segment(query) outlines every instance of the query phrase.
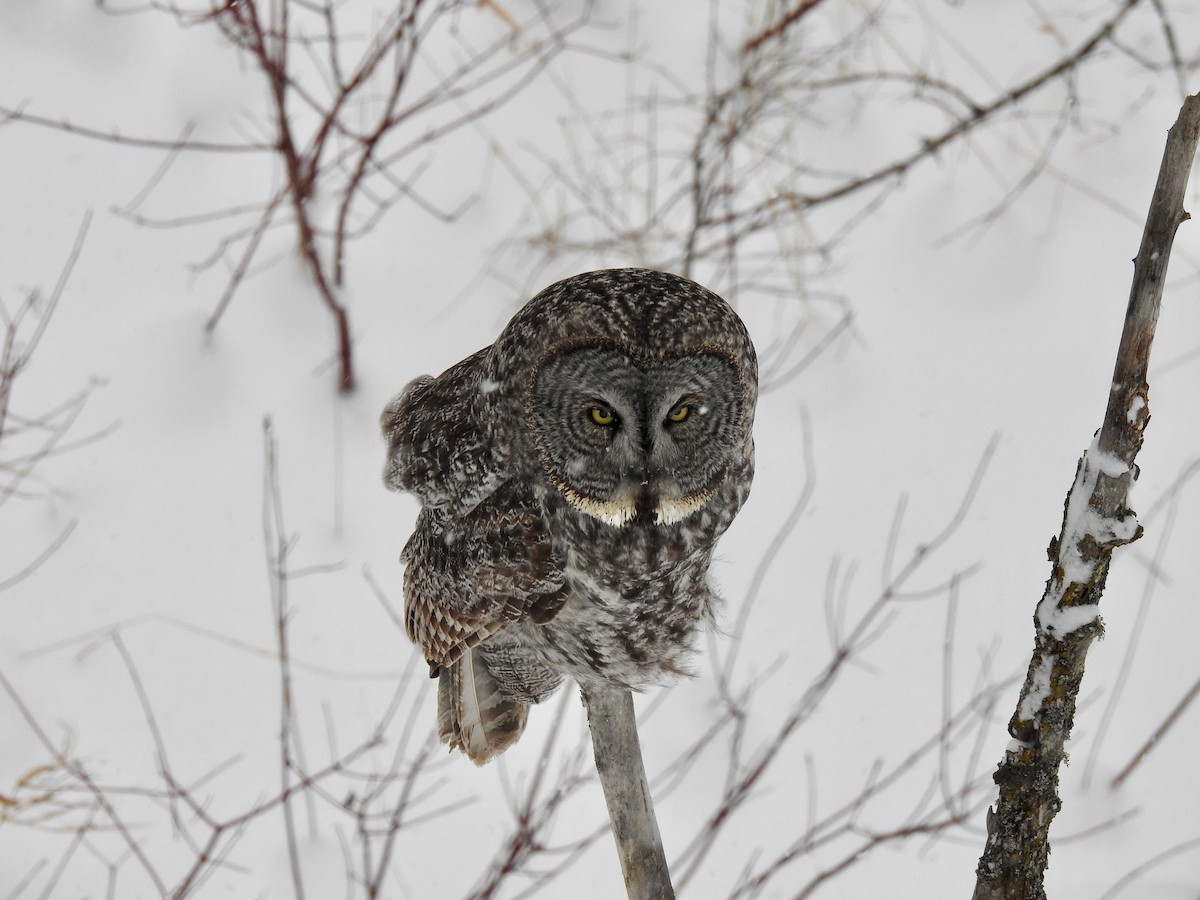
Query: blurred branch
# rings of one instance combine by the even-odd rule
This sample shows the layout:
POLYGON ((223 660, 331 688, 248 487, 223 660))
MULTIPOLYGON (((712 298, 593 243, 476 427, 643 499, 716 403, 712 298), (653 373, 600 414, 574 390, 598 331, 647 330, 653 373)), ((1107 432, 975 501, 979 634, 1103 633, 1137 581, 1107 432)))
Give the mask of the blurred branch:
POLYGON ((5 326, 3 346, 0 350, 0 439, 4 437, 13 384, 20 373, 28 364, 43 335, 82 250, 83 243, 90 225, 91 213, 87 212, 84 216, 76 235, 73 246, 60 272, 55 286, 44 302, 37 291, 31 292, 22 306, 11 317, 1 305, 0 314, 5 326), (37 315, 32 334, 19 343, 17 339, 25 315, 37 315))
POLYGON ((1122 878, 1101 896, 1097 900, 1111 900, 1116 897, 1138 878, 1170 859, 1174 857, 1200 849, 1200 837, 1195 837, 1178 843, 1167 848, 1133 869, 1122 878))
POLYGON ((0 126, 12 123, 23 123, 58 131, 75 136, 141 149, 164 150, 174 153, 181 151, 192 151, 208 153, 261 153, 274 151, 276 147, 265 143, 225 143, 187 139, 174 141, 156 138, 147 138, 123 134, 115 128, 109 131, 75 124, 65 120, 58 120, 28 112, 24 109, 0 106, 0 126))
POLYGON ((263 204, 258 222, 250 232, 208 328, 213 329, 249 270, 279 206, 286 200, 299 251, 315 288, 334 321, 339 391, 350 392, 355 384, 350 313, 343 300, 347 241, 369 230, 398 199, 410 198, 431 209, 414 190, 417 173, 400 177, 393 169, 414 152, 430 147, 448 133, 483 118, 517 94, 564 47, 567 32, 586 20, 586 11, 574 22, 562 27, 553 22, 549 10, 539 6, 535 19, 518 25, 507 34, 479 48, 463 42, 465 53, 454 69, 442 75, 431 88, 413 87, 418 60, 431 65, 423 46, 442 20, 458 12, 459 5, 403 0, 372 24, 359 57, 348 67, 345 58, 349 40, 341 19, 351 14, 334 0, 311 3, 287 0, 262 7, 260 0, 215 2, 205 13, 194 13, 172 4, 159 5, 187 23, 215 24, 229 44, 247 53, 266 80, 274 139, 271 145, 284 172, 284 186, 263 204), (314 70, 326 90, 323 96, 311 90, 303 74, 314 70), (323 214, 313 200, 334 198, 332 213, 323 214), (438 119, 432 115, 448 104, 462 109, 438 119), (517 35, 528 38, 520 46, 514 41, 517 35), (371 210, 356 218, 357 207, 371 210), (312 38, 305 25, 321 34, 312 38))
POLYGON ((140 843, 133 835, 125 820, 116 810, 106 792, 100 788, 82 764, 70 759, 57 748, 8 678, 0 670, 0 687, 17 709, 19 715, 57 766, 86 788, 105 815, 107 820, 155 886, 160 896, 166 896, 167 889, 156 867, 146 855, 140 843))
POLYGON ((280 729, 279 736, 281 795, 288 798, 283 801, 282 808, 293 888, 296 900, 304 900, 305 893, 291 801, 292 773, 297 767, 292 757, 293 742, 298 740, 294 715, 288 634, 288 561, 291 545, 285 531, 276 460, 277 448, 270 419, 266 418, 263 423, 265 460, 264 464, 263 527, 280 673, 280 729))
MULTIPOLYGON (((282 826, 291 865, 293 894, 304 897, 303 850, 294 816, 295 802, 308 803, 310 824, 316 828, 315 806, 322 803, 336 821, 349 821, 361 852, 357 862, 347 857, 347 883, 361 887, 369 900, 384 896, 383 883, 392 871, 400 830, 458 810, 467 800, 429 805, 447 782, 427 777, 440 765, 432 753, 437 744, 423 717, 419 656, 413 653, 398 679, 390 702, 378 717, 371 732, 344 752, 338 752, 331 724, 329 762, 310 770, 300 752, 299 701, 292 678, 291 641, 292 615, 286 592, 294 579, 337 571, 332 566, 291 567, 294 539, 285 533, 275 437, 269 423, 265 423, 263 518, 280 695, 276 755, 280 778, 279 790, 264 796, 254 779, 251 798, 224 815, 214 812, 213 791, 222 798, 218 808, 228 809, 230 797, 210 784, 241 758, 226 759, 197 778, 181 778, 170 756, 170 739, 151 703, 152 684, 144 678, 118 624, 86 638, 89 651, 102 642, 114 647, 128 675, 153 747, 156 782, 150 786, 106 783, 54 744, 14 685, 0 670, 0 694, 7 694, 50 758, 50 763, 32 769, 0 795, 0 822, 69 835, 55 866, 43 862, 29 871, 24 880, 48 897, 69 867, 100 866, 109 882, 137 892, 137 880, 122 872, 135 860, 147 879, 141 891, 173 900, 191 898, 218 872, 237 866, 237 846, 248 830, 282 826), (397 734, 392 727, 405 698, 410 696, 408 716, 397 734), (387 743, 391 762, 380 766, 373 757, 387 743), (157 843, 167 837, 175 848, 166 854, 157 843)), ((192 753, 187 760, 189 768, 198 762, 192 753)), ((212 632, 201 632, 205 637, 223 639, 212 632)))
POLYGON ((747 54, 757 51, 767 42, 779 37, 789 28, 822 3, 824 0, 802 0, 790 9, 785 11, 779 18, 764 29, 747 39, 742 46, 742 52, 747 54))
POLYGON ((1189 217, 1182 205, 1200 136, 1200 94, 1187 98, 1169 135, 1136 260, 1133 282, 1103 425, 1078 465, 1075 481, 1067 497, 1061 534, 1050 545, 1052 572, 1035 616, 1035 646, 1017 707, 1008 727, 1012 740, 994 777, 1001 790, 995 811, 989 811, 987 843, 977 869, 975 900, 1040 900, 1045 897, 1043 878, 1049 855, 1049 827, 1061 805, 1057 792, 1059 771, 1073 724, 1089 644, 1103 631, 1098 609, 1114 548, 1140 538, 1142 529, 1127 506, 1128 493, 1137 473, 1135 462, 1149 418, 1147 371, 1172 246, 1177 227, 1189 217))
POLYGON ((1181 699, 1130 760, 1111 781, 1110 786, 1115 789, 1122 784, 1168 731, 1178 720, 1186 709, 1200 694, 1200 679, 1194 682, 1181 699))
MULTIPOLYGON (((810 796, 810 817, 790 843, 772 858, 758 859, 743 874, 730 899, 760 896, 789 865, 837 842, 850 845, 832 863, 812 874, 797 892, 788 894, 797 898, 813 896, 823 885, 865 859, 868 853, 882 845, 900 843, 915 837, 934 837, 966 824, 982 807, 981 793, 986 779, 966 775, 952 796, 933 808, 926 808, 927 795, 894 827, 873 828, 866 822, 868 808, 878 801, 894 806, 897 786, 937 754, 938 747, 963 741, 971 734, 985 731, 1002 685, 990 685, 968 700, 960 709, 951 713, 936 731, 905 756, 888 767, 878 760, 862 788, 819 819, 812 813, 817 801, 810 796)), ((943 758, 933 776, 940 780, 950 777, 943 758)), ((809 794, 818 793, 818 780, 810 777, 809 794)), ((884 814, 896 817, 895 809, 884 814)))
POLYGON ((78 520, 71 520, 48 545, 18 571, 0 581, 0 592, 7 590, 29 577, 41 567, 63 545, 73 532, 78 524, 78 520))
MULTIPOLYGON (((132 148, 166 151, 168 157, 141 191, 117 213, 139 224, 174 228, 213 219, 252 219, 220 243, 217 252, 200 264, 203 269, 232 255, 227 283, 206 327, 213 330, 258 258, 264 237, 283 208, 289 211, 285 224, 295 232, 295 246, 318 296, 334 322, 338 390, 349 393, 354 387, 353 336, 344 294, 348 242, 369 232, 395 203, 406 199, 444 220, 456 218, 476 195, 444 211, 416 190, 426 163, 420 161, 402 173, 400 165, 433 148, 449 134, 479 122, 520 94, 567 45, 568 36, 589 21, 590 0, 575 5, 572 14, 559 16, 556 4, 535 3, 528 18, 518 22, 497 4, 478 4, 487 14, 465 21, 477 5, 414 0, 369 7, 330 0, 210 0, 198 5, 154 0, 137 8, 99 8, 110 14, 155 11, 170 14, 183 26, 215 26, 228 45, 245 54, 266 85, 268 141, 230 143, 193 139, 190 124, 175 141, 75 125, 14 107, 0 107, 0 124, 23 123, 132 148), (155 218, 139 211, 177 156, 183 152, 272 154, 283 178, 260 202, 200 214, 155 218), (438 56, 449 43, 451 64, 442 72, 438 56), (426 46, 434 36, 444 39, 427 52, 426 46)), ((459 179, 451 190, 465 187, 459 179)))
MULTIPOLYGON (((720 215, 699 217, 699 224, 705 228, 736 224, 739 235, 750 235, 773 224, 782 208, 793 210, 807 209, 837 201, 883 182, 896 180, 920 163, 934 157, 947 145, 965 136, 991 120, 996 114, 1013 106, 1040 89, 1057 82, 1076 69, 1112 36, 1121 23, 1142 0, 1123 0, 1120 7, 1074 50, 1024 81, 984 103, 972 103, 965 113, 937 135, 921 139, 919 147, 908 154, 875 169, 848 179, 826 190, 801 193, 789 190, 779 191, 753 207, 734 210, 720 215)), ((716 242, 701 246, 697 253, 704 255, 717 249, 716 242)), ((739 84, 734 90, 744 89, 739 84)))
MULTIPOLYGON (((90 389, 82 391, 65 403, 32 419, 12 413, 12 399, 15 382, 29 364, 43 336, 81 253, 91 220, 91 212, 85 214, 76 233, 73 245, 49 295, 43 299, 37 290, 29 292, 23 304, 11 316, 0 302, 0 318, 4 326, 3 344, 0 348, 0 446, 6 453, 0 457, 0 473, 6 477, 0 485, 0 507, 20 492, 22 484, 32 476, 37 466, 48 457, 71 446, 63 443, 90 393, 90 389), (12 452, 13 439, 22 440, 32 435, 34 447, 12 452), (28 317, 33 320, 32 332, 27 334, 24 326, 28 317)), ((30 576, 57 551, 72 533, 77 523, 73 519, 28 563, 14 573, 0 573, 0 592, 7 590, 30 576)), ((71 443, 77 445, 105 435, 104 431, 71 443)))
POLYGON ((504 886, 518 875, 532 881, 529 890, 518 895, 523 896, 534 893, 567 870, 589 847, 611 830, 607 825, 561 846, 553 846, 551 830, 556 816, 580 789, 594 780, 584 772, 585 758, 582 741, 562 761, 555 777, 550 779, 551 767, 566 711, 574 696, 574 690, 563 691, 549 734, 545 740, 532 773, 523 789, 512 797, 513 821, 510 833, 501 844, 484 877, 468 896, 468 900, 490 900, 500 895, 504 886))
MULTIPOLYGON (((997 443, 995 438, 988 444, 956 510, 937 534, 919 543, 904 563, 893 568, 895 545, 902 533, 903 502, 898 509, 890 534, 882 588, 863 612, 846 628, 844 610, 835 608, 834 587, 830 585, 828 614, 831 643, 829 660, 760 744, 747 754, 743 747, 748 728, 749 695, 736 695, 729 686, 733 673, 728 663, 721 672, 722 699, 733 722, 726 780, 716 803, 676 862, 676 883, 681 890, 699 873, 719 838, 764 787, 775 762, 789 758, 784 751, 825 702, 846 669, 860 662, 864 650, 880 637, 897 605, 905 600, 947 593, 952 599, 966 573, 955 573, 948 583, 931 588, 913 587, 913 582, 926 569, 933 555, 959 530, 977 494, 997 443)), ((866 841, 829 870, 813 877, 812 890, 859 860, 885 836, 887 841, 943 831, 965 822, 976 788, 970 775, 956 792, 947 791, 941 809, 915 811, 911 818, 897 826, 870 830, 863 823, 864 808, 928 759, 944 765, 945 753, 934 752, 949 742, 961 740, 973 724, 985 722, 994 699, 995 687, 983 689, 956 713, 948 714, 937 733, 888 771, 878 761, 866 785, 857 794, 820 819, 812 812, 792 843, 774 858, 745 871, 733 897, 755 896, 792 863, 833 841, 855 837, 866 841)), ((935 782, 947 783, 949 775, 940 771, 935 782)))
MULTIPOLYGON (((565 127, 569 157, 544 153, 545 183, 525 182, 535 227, 523 244, 560 269, 566 256, 581 257, 574 267, 590 267, 617 258, 698 278, 737 305, 745 297, 776 304, 779 333, 793 336, 760 354, 765 389, 778 389, 798 378, 810 362, 846 335, 854 321, 844 301, 831 313, 817 306, 814 280, 838 269, 837 251, 853 230, 873 216, 919 166, 945 159, 950 148, 961 143, 1000 179, 1001 168, 982 147, 984 139, 1000 145, 1004 160, 1030 159, 998 205, 968 225, 989 223, 1052 166, 1069 129, 1094 127, 1082 110, 1081 71, 1107 48, 1125 52, 1115 38, 1150 0, 1094 3, 1071 23, 1088 30, 1071 39, 1056 30, 1050 57, 1038 55, 1020 77, 993 75, 982 61, 967 56, 966 63, 986 86, 941 72, 939 58, 965 53, 951 29, 939 22, 924 38, 915 31, 930 14, 916 3, 908 20, 893 5, 846 8, 809 0, 770 3, 744 38, 731 40, 724 4, 710 4, 710 39, 703 77, 676 78, 647 63, 639 72, 650 83, 642 96, 627 94, 624 107, 597 112, 568 93, 566 98, 579 112, 565 127), (1005 131, 1004 123, 1020 125, 1021 142, 1005 131), (1033 108, 1034 97, 1048 95, 1047 109, 1033 108)), ((1153 22, 1140 21, 1139 41, 1177 42, 1166 3, 1158 1, 1153 22)), ((1200 60, 1184 58, 1170 50, 1176 71, 1194 73, 1200 60)), ((1048 21, 1040 21, 1038 33, 1052 30, 1048 21)))

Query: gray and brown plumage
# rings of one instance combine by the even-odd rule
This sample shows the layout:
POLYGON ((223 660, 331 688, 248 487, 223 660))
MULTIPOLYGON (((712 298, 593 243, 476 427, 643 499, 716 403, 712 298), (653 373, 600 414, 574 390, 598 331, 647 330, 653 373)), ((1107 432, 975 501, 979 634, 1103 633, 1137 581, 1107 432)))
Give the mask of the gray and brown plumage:
POLYGON ((442 740, 480 765, 515 742, 523 729, 530 704, 544 700, 566 678, 640 688, 684 672, 699 626, 712 620, 715 599, 707 578, 712 551, 749 494, 753 473, 752 425, 757 394, 757 363, 750 337, 736 313, 715 294, 685 278, 646 269, 612 269, 578 275, 546 288, 521 309, 492 344, 437 376, 417 378, 383 412, 382 427, 389 446, 384 478, 389 488, 415 493, 423 505, 404 553, 405 626, 439 679, 438 730, 442 740))

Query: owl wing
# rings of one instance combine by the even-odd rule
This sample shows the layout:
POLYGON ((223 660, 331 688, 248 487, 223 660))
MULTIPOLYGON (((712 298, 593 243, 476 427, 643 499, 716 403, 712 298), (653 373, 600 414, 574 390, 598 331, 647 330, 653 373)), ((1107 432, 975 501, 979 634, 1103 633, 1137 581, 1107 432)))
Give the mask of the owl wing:
POLYGON ((423 376, 414 380, 384 409, 380 425, 389 446, 383 480, 390 489, 415 493, 426 508, 446 511, 452 515, 464 515, 493 493, 505 479, 503 450, 480 424, 484 389, 483 373, 488 347, 470 356, 437 377, 423 376))
POLYGON ((531 496, 507 483, 464 516, 456 517, 436 509, 422 509, 416 528, 402 555, 407 564, 404 586, 406 627, 410 638, 421 648, 432 669, 451 665, 466 652, 515 622, 527 620, 542 624, 555 616, 565 601, 568 587, 541 512, 531 496))
POLYGON ((438 731, 440 739, 480 765, 516 741, 525 725, 529 702, 543 699, 562 679, 530 654, 517 633, 497 637, 512 623, 527 620, 544 623, 555 616, 568 596, 564 575, 536 498, 506 468, 511 439, 491 432, 486 423, 496 418, 488 412, 500 394, 497 383, 487 377, 488 351, 484 349, 436 377, 418 378, 385 408, 381 423, 389 451, 383 479, 390 488, 415 493, 423 503, 414 532, 404 551, 405 628, 439 678, 438 731))

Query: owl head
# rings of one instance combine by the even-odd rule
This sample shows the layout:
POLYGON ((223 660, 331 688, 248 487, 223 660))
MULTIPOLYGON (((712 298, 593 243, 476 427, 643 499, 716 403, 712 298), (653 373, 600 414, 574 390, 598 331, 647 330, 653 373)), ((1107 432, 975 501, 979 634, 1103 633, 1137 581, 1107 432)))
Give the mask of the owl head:
POLYGON ((492 348, 492 366, 485 387, 512 386, 495 396, 494 409, 510 440, 533 448, 546 484, 580 512, 617 528, 637 523, 672 525, 701 510, 725 482, 731 468, 744 464, 753 450, 751 434, 757 391, 757 364, 753 346, 741 318, 718 296, 690 280, 663 272, 641 269, 613 269, 583 274, 554 284, 533 298, 511 321, 492 348))

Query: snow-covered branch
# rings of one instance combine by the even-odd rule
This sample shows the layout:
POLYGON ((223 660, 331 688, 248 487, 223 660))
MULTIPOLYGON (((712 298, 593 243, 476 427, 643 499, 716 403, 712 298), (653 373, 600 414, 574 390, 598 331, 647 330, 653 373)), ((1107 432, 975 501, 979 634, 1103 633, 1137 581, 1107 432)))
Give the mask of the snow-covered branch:
POLYGON ((988 839, 977 869, 975 900, 1026 900, 1044 898, 1043 878, 1049 855, 1049 827, 1061 804, 1057 791, 1058 775, 1073 722, 1089 644, 1104 631, 1098 608, 1114 548, 1140 538, 1143 529, 1125 503, 1137 472, 1134 461, 1149 419, 1146 375, 1174 232, 1188 216, 1181 205, 1200 136, 1200 94, 1187 98, 1170 133, 1135 266, 1133 284, 1103 427, 1080 461, 1073 486, 1067 496, 1061 533, 1048 548, 1053 570, 1035 615, 1035 645, 1017 708, 1008 726, 1012 739, 994 777, 1000 788, 998 805, 988 813, 988 839))

